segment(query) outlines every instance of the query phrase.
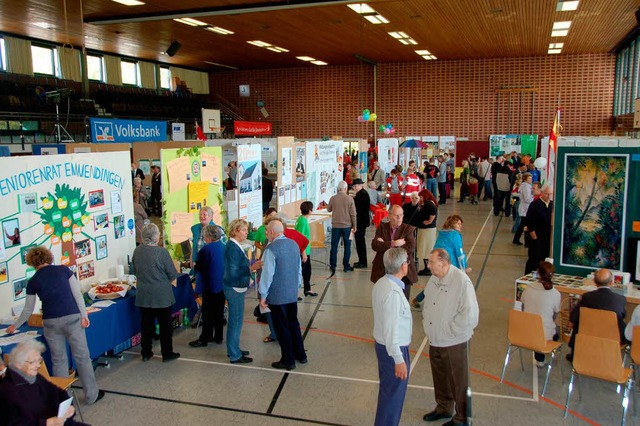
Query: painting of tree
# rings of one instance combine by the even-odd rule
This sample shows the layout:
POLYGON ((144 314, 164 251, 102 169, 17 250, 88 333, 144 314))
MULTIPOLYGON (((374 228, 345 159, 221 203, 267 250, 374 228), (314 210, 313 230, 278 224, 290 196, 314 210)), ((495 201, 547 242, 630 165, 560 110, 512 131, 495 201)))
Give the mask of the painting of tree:
POLYGON ((562 214, 562 238, 561 257, 563 265, 591 268, 607 268, 618 270, 622 268, 624 233, 624 215, 626 199, 626 182, 628 159, 627 155, 566 154, 565 171, 564 210, 562 214))
POLYGON ((90 217, 87 211, 88 203, 79 188, 71 188, 69 184, 56 184, 54 194, 49 193, 41 199, 42 211, 33 212, 39 215, 44 226, 44 234, 49 236, 53 246, 61 244, 61 263, 68 266, 75 265, 75 251, 73 245, 73 236, 82 233, 82 228, 89 224, 90 217))

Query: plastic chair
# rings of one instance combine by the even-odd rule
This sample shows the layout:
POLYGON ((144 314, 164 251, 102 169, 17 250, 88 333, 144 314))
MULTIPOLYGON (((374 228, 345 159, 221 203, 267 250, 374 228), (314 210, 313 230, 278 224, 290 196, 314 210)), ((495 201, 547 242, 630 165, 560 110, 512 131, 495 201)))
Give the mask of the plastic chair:
POLYGON ((621 338, 616 313, 612 311, 584 307, 580 307, 579 328, 578 334, 585 334, 591 336, 612 340, 619 343, 619 349, 624 351, 623 365, 626 363, 629 354, 630 346, 625 343, 620 343, 621 338))
MULTIPOLYGON (((84 423, 84 421, 77 396, 74 389, 71 386, 78 381, 78 377, 60 377, 50 376, 46 365, 43 360, 39 366, 38 370, 38 374, 42 375, 45 379, 57 387, 67 392, 71 391, 72 396, 75 404, 75 408, 82 422, 84 423)), ((5 353, 4 358, 5 365, 9 365, 9 355, 5 353)))
MULTIPOLYGON (((541 395, 544 396, 548 382, 549 377, 556 354, 561 350, 562 343, 551 340, 546 340, 541 315, 514 310, 510 310, 509 315, 508 336, 509 342, 502 371, 500 382, 502 383, 511 354, 516 350, 525 349, 545 354, 551 354, 551 361, 548 365, 545 379, 541 395)), ((524 369, 522 355, 522 351, 520 351, 520 359, 522 371, 524 369)))
POLYGON ((619 347, 619 342, 615 340, 601 338, 584 334, 580 331, 576 336, 573 361, 573 366, 568 388, 564 414, 565 419, 567 416, 569 404, 573 388, 573 384, 575 376, 585 376, 615 383, 617 384, 616 393, 620 393, 620 385, 624 386, 624 392, 621 404, 623 409, 621 425, 624 426, 628 407, 629 394, 633 385, 632 368, 624 368, 619 347))
POLYGON ((634 371, 634 377, 637 383, 637 374, 638 366, 640 366, 640 326, 633 326, 632 342, 630 350, 631 364, 634 371))

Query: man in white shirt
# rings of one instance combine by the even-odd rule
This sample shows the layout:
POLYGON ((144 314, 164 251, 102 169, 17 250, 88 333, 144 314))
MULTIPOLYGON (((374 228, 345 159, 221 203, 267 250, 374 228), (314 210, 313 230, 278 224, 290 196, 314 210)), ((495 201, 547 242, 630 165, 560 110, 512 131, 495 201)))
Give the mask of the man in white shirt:
POLYGON ((379 279, 375 284, 372 291, 372 299, 374 319, 373 335, 375 340, 375 349, 377 357, 380 381, 375 425, 387 426, 399 424, 408 383, 408 376, 410 361, 408 352, 411 339, 412 325, 412 318, 411 309, 403 291, 404 287, 402 279, 408 272, 407 251, 401 248, 391 248, 384 253, 383 259, 386 275, 379 279))
POLYGON ((429 354, 434 386, 435 399, 437 404, 436 408, 423 416, 424 420, 429 422, 454 417, 442 426, 466 425, 468 410, 466 396, 468 385, 468 343, 478 322, 479 311, 473 284, 465 272, 452 265, 447 251, 443 249, 434 249, 429 256, 429 267, 433 275, 425 287, 425 301, 423 309, 423 327, 430 344, 429 354))

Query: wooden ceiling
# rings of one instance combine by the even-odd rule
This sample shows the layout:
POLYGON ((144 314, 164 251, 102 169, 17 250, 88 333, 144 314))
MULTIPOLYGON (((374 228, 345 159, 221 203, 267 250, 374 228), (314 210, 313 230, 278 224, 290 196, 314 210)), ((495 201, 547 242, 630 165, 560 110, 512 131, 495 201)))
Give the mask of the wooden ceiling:
POLYGON ((367 3, 391 22, 387 24, 373 25, 348 8, 345 1, 295 0, 284 1, 250 0, 146 0, 143 6, 129 7, 107 0, 1 0, 0 5, 0 31, 105 52, 209 71, 227 69, 213 64, 245 69, 317 66, 297 60, 295 56, 309 56, 332 65, 358 64, 360 57, 375 63, 423 61, 414 50, 428 50, 440 60, 547 55, 549 43, 564 42, 562 55, 610 52, 638 26, 635 14, 640 6, 640 0, 581 0, 576 11, 556 12, 557 0, 374 0, 367 3), (186 16, 235 32, 225 36, 175 22, 171 18, 186 16), (550 38, 553 21, 572 21, 567 38, 550 38), (404 46, 387 33, 392 31, 404 31, 418 43, 414 46, 404 46), (247 44, 249 40, 259 40, 290 50, 282 54, 247 44), (163 54, 174 39, 183 46, 173 58, 163 54))

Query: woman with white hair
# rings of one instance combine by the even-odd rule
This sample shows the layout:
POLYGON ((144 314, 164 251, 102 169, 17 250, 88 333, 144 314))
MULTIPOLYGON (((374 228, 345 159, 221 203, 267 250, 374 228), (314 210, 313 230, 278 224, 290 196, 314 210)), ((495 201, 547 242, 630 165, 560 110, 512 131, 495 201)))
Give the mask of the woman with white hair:
POLYGON ((160 236, 159 228, 154 223, 149 223, 142 228, 142 245, 135 248, 132 259, 131 271, 137 278, 137 291, 135 305, 141 309, 141 353, 143 361, 149 361, 153 355, 152 342, 155 331, 155 320, 159 325, 161 349, 163 362, 171 361, 180 357, 179 353, 173 351, 171 309, 175 301, 172 287, 172 283, 178 276, 176 269, 168 252, 165 248, 157 246, 160 236))
POLYGON ((38 373, 42 360, 41 354, 45 351, 44 345, 38 341, 33 339, 19 343, 10 354, 9 365, 6 375, 0 382, 0 425, 23 425, 32 424, 52 426, 73 425, 84 425, 84 423, 76 422, 73 418, 76 410, 71 405, 61 417, 57 417, 59 404, 69 398, 68 393, 54 385, 38 373))

